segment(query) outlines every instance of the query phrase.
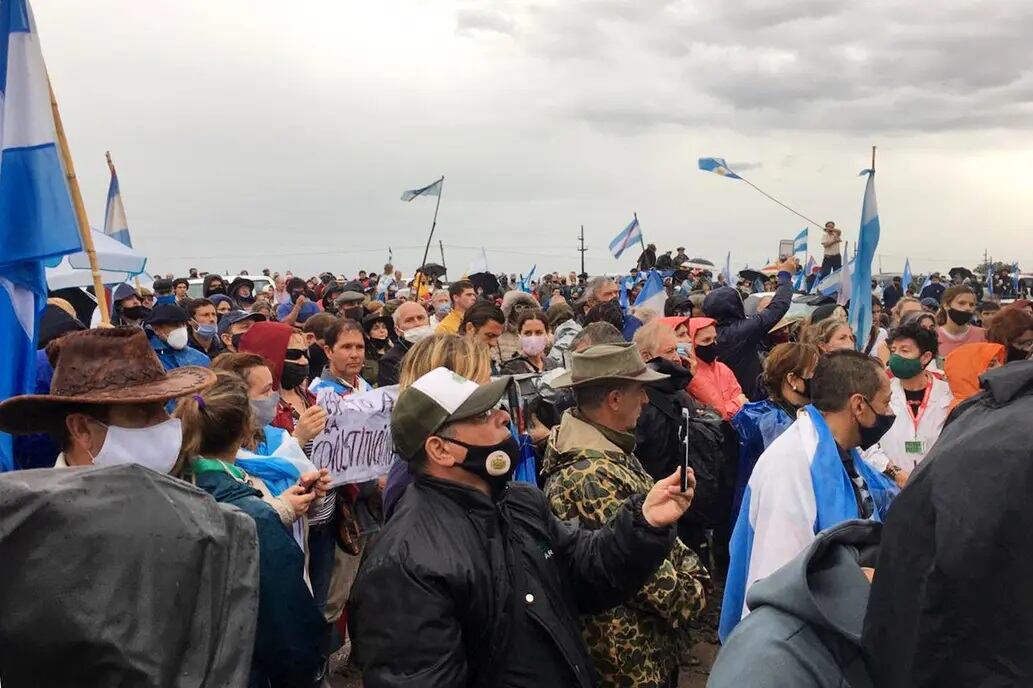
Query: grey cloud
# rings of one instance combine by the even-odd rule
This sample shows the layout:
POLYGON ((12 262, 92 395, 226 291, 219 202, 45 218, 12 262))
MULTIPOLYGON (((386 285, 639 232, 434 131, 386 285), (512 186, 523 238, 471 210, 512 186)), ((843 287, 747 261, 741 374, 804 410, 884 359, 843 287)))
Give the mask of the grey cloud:
POLYGON ((457 30, 462 33, 481 31, 498 33, 506 35, 513 35, 515 31, 515 23, 511 17, 495 10, 480 8, 465 8, 457 11, 457 30))

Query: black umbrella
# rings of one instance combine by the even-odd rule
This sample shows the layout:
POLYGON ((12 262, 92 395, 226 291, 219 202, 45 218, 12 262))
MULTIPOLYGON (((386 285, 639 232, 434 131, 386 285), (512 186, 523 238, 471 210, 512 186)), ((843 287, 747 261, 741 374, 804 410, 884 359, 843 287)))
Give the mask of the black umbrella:
POLYGON ((488 272, 479 272, 468 276, 468 280, 473 284, 475 288, 481 288, 484 295, 487 296, 493 294, 498 293, 499 289, 499 281, 494 275, 488 272))
POLYGON ((767 276, 763 273, 759 271, 751 269, 744 269, 738 272, 739 278, 749 280, 751 284, 758 280, 766 280, 767 276))
POLYGON ((447 270, 445 267, 439 264, 429 263, 418 269, 425 277, 432 280, 437 279, 446 274, 447 270))
POLYGON ((964 267, 952 267, 948 273, 950 277, 954 278, 960 275, 964 279, 970 279, 974 277, 974 273, 970 270, 964 267))
POLYGON ((715 266, 713 262, 703 258, 693 258, 680 264, 688 269, 697 269, 705 271, 713 271, 715 266))

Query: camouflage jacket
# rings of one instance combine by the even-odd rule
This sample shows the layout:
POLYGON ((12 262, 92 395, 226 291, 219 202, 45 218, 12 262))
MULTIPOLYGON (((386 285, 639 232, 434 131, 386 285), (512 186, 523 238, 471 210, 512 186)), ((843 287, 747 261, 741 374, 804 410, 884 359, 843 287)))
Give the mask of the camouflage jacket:
MULTIPOLYGON (((677 539, 671 552, 645 586, 623 604, 603 613, 581 617, 582 632, 603 687, 645 687, 666 685, 677 666, 681 651, 688 643, 687 622, 699 615, 705 604, 705 589, 710 587, 709 575, 693 552, 677 539)), ((631 495, 648 493, 654 482, 631 451, 635 436, 600 428, 568 410, 549 438, 543 462, 544 490, 552 510, 561 519, 576 519, 585 527, 598 528, 611 519, 631 495)))

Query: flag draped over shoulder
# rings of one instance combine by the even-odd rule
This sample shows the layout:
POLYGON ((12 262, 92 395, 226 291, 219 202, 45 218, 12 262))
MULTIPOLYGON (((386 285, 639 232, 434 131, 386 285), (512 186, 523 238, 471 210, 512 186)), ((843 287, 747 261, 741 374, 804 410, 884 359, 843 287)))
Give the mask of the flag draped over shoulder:
POLYGON ((868 176, 863 200, 859 235, 855 246, 854 265, 851 271, 852 283, 850 293, 849 323, 855 334, 857 349, 862 350, 867 346, 872 325, 873 309, 871 284, 872 274, 872 265, 880 238, 880 224, 874 182, 875 170, 862 171, 868 176))
POLYGON ((609 247, 610 251, 615 258, 619 259, 625 250, 636 243, 642 241, 642 232, 636 215, 631 222, 610 242, 609 247))
MULTIPOLYGON (((27 0, 1 0, 0 5, 0 248, 0 349, 4 350, 5 362, 0 368, 0 400, 35 390, 35 363, 38 320, 47 296, 44 267, 57 264, 63 255, 81 250, 81 240, 56 137, 47 74, 32 13, 27 0)), ((11 437, 0 432, 0 471, 14 468, 11 437)))
POLYGON ((710 157, 706 158, 699 158, 698 165, 700 170, 711 172, 732 179, 742 179, 738 175, 731 171, 723 158, 710 157))
MULTIPOLYGON (((785 565, 806 548, 820 531, 860 515, 852 483, 843 466, 837 444, 821 413, 809 404, 795 422, 768 446, 758 461, 745 490, 729 546, 730 560, 721 613, 719 635, 723 643, 746 613, 745 603, 750 585, 785 565)), ((866 482, 874 504, 873 519, 882 520, 899 490, 893 481, 865 462, 855 448, 849 452, 856 471, 866 482)))
POLYGON ((126 246, 132 248, 126 215, 121 196, 117 174, 112 164, 110 181, 106 204, 104 227, 104 233, 114 238, 126 246))
POLYGON ((420 196, 440 196, 443 177, 433 183, 421 188, 403 191, 401 195, 401 200, 408 202, 420 196))

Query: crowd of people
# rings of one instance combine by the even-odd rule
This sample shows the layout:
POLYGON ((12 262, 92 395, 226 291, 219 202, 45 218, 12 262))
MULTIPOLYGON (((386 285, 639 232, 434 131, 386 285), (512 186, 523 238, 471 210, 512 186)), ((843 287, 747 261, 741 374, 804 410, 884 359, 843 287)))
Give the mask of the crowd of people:
MULTIPOLYGON (((248 276, 203 275, 203 296, 189 297, 190 278, 157 278, 149 291, 124 283, 111 289, 112 327, 89 328, 90 314, 57 295, 49 301, 40 326, 35 393, 0 401, 0 430, 14 434, 19 472, 0 476, 0 494, 23 474, 77 476, 223 506, 247 516, 234 537, 208 536, 213 552, 238 563, 239 582, 218 623, 236 613, 236 654, 191 641, 192 625, 169 619, 164 641, 183 662, 255 687, 330 685, 330 656, 345 643, 365 686, 677 686, 680 666, 710 622, 724 643, 709 680, 712 686, 844 686, 1028 685, 1033 676, 1024 537, 1033 515, 1027 504, 1028 447, 1018 434, 1033 397, 1033 302, 987 300, 965 276, 909 295, 898 279, 872 288, 872 331, 856 334, 846 322, 850 305, 795 289, 800 263, 783 258, 763 281, 726 284, 723 277, 649 245, 626 277, 548 274, 532 282, 505 275, 442 282, 436 274, 405 279, 392 265, 349 278, 326 272, 310 279, 275 272, 262 292, 248 276), (385 476, 342 485, 313 460, 313 445, 329 423, 320 395, 357 395, 393 389, 390 429, 396 457, 385 476), (663 311, 631 306, 651 269, 666 271, 663 311)), ((68 685, 123 671, 143 685, 167 685, 141 657, 133 624, 104 609, 110 582, 86 571, 67 604, 111 622, 105 638, 83 638, 75 624, 47 624, 48 605, 24 598, 0 626, 0 680, 9 685, 68 685), (122 643, 136 652, 84 652, 74 673, 60 662, 29 665, 1 648, 14 633, 23 634, 13 647, 48 646, 122 643)), ((181 596, 182 576, 205 577, 207 568, 162 577, 163 547, 140 553, 156 565, 151 596, 181 596)), ((0 526, 4 568, 46 576, 32 548, 14 547, 0 526)), ((827 255, 811 281, 839 267, 838 231, 831 222, 822 241, 827 255)), ((52 478, 26 478, 20 489, 55 490, 52 478)), ((74 542, 77 520, 65 518, 63 536, 74 542)))

